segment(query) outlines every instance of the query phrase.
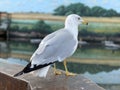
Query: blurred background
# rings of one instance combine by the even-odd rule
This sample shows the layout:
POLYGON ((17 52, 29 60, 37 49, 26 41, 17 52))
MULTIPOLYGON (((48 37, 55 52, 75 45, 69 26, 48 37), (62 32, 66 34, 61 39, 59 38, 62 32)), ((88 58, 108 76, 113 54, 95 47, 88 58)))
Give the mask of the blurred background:
MULTIPOLYGON (((59 29, 64 27, 64 21, 67 15, 72 14, 77 14, 83 17, 83 19, 84 19, 90 23, 86 26, 87 25, 81 25, 79 28, 79 37, 78 35, 79 43, 78 48, 74 54, 74 55, 67 59, 68 61, 68 69, 72 72, 74 72, 82 75, 92 80, 107 90, 119 90, 120 86, 120 10, 119 5, 120 7, 120 1, 118 0, 62 0, 23 0, 25 1, 17 0, 2 0, 4 1, 0 1, 0 62, 4 61, 10 63, 23 65, 24 66, 28 63, 31 56, 36 49, 43 38, 47 35, 59 29)), ((63 65, 62 63, 57 63, 57 67, 64 70, 63 65)))

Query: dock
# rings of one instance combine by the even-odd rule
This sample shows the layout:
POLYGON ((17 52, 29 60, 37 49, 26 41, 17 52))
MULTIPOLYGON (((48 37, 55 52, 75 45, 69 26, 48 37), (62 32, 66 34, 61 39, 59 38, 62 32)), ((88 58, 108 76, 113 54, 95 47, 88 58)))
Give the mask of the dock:
MULTIPOLYGON (((25 74, 21 76, 17 77, 13 77, 13 75, 23 69, 23 66, 18 65, 14 64, 11 64, 7 63, 4 61, 5 62, 0 62, 0 90, 106 90, 102 88, 92 81, 79 74, 75 76, 72 76, 68 77, 63 74, 58 76, 54 75, 53 70, 51 67, 49 70, 46 78, 41 78, 30 73, 29 74, 25 74)), ((64 71, 63 72, 64 74, 64 71)))

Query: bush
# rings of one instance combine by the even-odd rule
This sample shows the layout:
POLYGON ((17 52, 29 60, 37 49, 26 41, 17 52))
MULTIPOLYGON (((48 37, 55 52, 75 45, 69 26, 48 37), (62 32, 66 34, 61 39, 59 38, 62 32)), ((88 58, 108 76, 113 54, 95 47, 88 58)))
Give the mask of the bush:
POLYGON ((63 15, 61 16, 65 15, 74 14, 72 13, 77 14, 81 16, 89 16, 104 17, 119 16, 120 16, 120 13, 117 13, 115 10, 111 9, 108 10, 103 8, 104 7, 96 6, 95 6, 91 8, 81 3, 73 3, 75 4, 71 4, 67 6, 62 5, 60 6, 55 9, 53 14, 56 15, 63 15))
POLYGON ((52 32, 52 30, 50 26, 43 21, 39 21, 34 25, 33 26, 33 30, 35 30, 35 31, 47 34, 52 32))

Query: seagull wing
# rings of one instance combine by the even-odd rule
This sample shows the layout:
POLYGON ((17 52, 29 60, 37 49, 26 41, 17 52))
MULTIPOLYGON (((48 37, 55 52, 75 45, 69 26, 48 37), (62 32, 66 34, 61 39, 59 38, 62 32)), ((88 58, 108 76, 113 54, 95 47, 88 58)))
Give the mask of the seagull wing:
POLYGON ((54 63, 57 61, 61 61, 73 54, 77 47, 77 45, 78 41, 72 36, 74 35, 71 35, 71 33, 64 29, 57 31, 45 37, 40 44, 38 48, 32 56, 31 59, 31 61, 23 70, 13 76, 18 76, 23 74, 26 73, 42 68, 54 63))
POLYGON ((39 65, 41 64, 45 64, 57 61, 61 61, 67 57, 69 57, 75 50, 77 46, 77 42, 73 37, 71 34, 71 33, 66 30, 62 29, 63 30, 60 30, 51 34, 44 38, 42 42, 40 44, 38 48, 35 52, 31 58, 32 65, 33 64, 39 65))

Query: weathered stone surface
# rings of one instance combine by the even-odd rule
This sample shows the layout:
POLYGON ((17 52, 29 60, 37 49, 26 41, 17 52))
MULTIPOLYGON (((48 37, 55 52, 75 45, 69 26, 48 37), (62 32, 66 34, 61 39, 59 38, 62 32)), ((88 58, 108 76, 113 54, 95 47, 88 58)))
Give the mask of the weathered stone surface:
POLYGON ((46 78, 40 78, 32 74, 31 73, 20 76, 16 78, 15 78, 12 76, 23 68, 22 66, 16 65, 5 63, 0 63, 0 90, 104 90, 104 89, 100 87, 96 84, 90 80, 80 75, 67 77, 64 74, 62 75, 57 76, 53 74, 53 70, 52 68, 50 69, 46 78))
POLYGON ((29 84, 28 83, 24 81, 19 79, 15 79, 5 74, 1 73, 0 74, 0 90, 26 90, 30 89, 29 84))

